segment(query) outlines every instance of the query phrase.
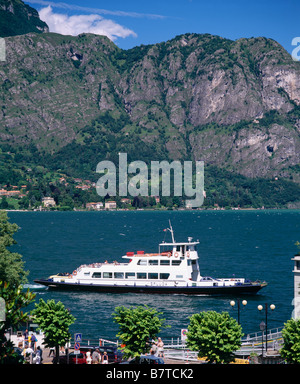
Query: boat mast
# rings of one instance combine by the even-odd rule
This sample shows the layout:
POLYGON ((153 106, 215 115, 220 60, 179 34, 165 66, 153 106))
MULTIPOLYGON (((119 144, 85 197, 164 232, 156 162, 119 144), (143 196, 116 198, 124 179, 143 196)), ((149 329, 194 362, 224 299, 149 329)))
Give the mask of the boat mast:
MULTIPOLYGON (((170 231, 172 238, 172 243, 174 244, 175 242, 173 229, 171 223, 170 219, 169 222, 170 228, 167 228, 163 230, 166 231, 170 231)), ((159 249, 158 251, 160 255, 160 245, 162 244, 159 244, 159 249)), ((165 241, 162 242, 165 243, 165 241)))
POLYGON ((174 234, 173 230, 170 219, 169 221, 170 228, 169 229, 169 230, 171 233, 172 238, 172 242, 175 243, 174 234))

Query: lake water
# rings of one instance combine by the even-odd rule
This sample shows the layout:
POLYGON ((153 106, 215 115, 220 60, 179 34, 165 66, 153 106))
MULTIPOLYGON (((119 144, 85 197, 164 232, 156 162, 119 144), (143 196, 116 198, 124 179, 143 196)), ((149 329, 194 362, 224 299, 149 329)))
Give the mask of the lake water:
POLYGON ((162 330, 161 335, 166 338, 180 337, 181 329, 188 327, 190 315, 201 311, 214 310, 219 312, 227 311, 237 319, 237 311, 231 308, 230 303, 231 297, 223 297, 167 295, 80 293, 50 291, 43 287, 39 288, 34 284, 33 279, 47 277, 58 272, 71 272, 82 264, 105 261, 122 261, 121 256, 130 251, 157 252, 159 243, 163 240, 169 241, 170 232, 163 232, 171 219, 176 241, 186 241, 188 236, 200 241, 198 247, 200 271, 203 276, 226 277, 234 276, 268 281, 268 286, 255 295, 240 297, 247 300, 248 304, 241 312, 240 317, 244 333, 259 332, 259 324, 264 318, 264 313, 259 312, 257 308, 259 304, 275 304, 276 309, 268 314, 268 329, 283 326, 285 321, 291 318, 293 309, 293 263, 291 259, 297 251, 295 242, 300 240, 300 210, 264 210, 258 211, 157 211, 49 212, 8 212, 9 220, 18 224, 20 229, 15 235, 17 245, 13 249, 22 254, 26 270, 30 270, 29 283, 32 291, 37 293, 36 302, 42 297, 46 302, 49 298, 62 302, 77 319, 70 329, 72 334, 76 332, 82 333, 84 338, 96 339, 100 337, 114 340, 118 329, 111 316, 116 306, 123 305, 128 306, 147 305, 161 311, 170 328, 162 330))

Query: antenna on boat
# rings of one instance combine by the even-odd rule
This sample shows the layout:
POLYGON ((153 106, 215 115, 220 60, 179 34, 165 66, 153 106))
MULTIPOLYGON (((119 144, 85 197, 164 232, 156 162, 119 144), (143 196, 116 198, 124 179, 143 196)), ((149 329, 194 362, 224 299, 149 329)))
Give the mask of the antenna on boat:
MULTIPOLYGON (((170 231, 172 238, 172 242, 175 243, 173 228, 172 227, 170 219, 169 222, 170 228, 167 228, 163 230, 164 232, 169 231, 170 231)), ((163 242, 165 242, 164 240, 163 242)))
POLYGON ((174 234, 173 230, 170 219, 169 222, 170 227, 169 230, 171 233, 173 243, 175 243, 174 234))

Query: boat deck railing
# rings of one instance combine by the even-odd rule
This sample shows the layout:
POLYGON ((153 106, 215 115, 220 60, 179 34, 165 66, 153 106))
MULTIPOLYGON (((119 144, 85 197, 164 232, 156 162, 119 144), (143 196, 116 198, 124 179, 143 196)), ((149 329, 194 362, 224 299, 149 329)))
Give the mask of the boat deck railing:
POLYGON ((128 265, 128 263, 121 263, 117 261, 110 262, 106 261, 106 262, 99 263, 85 264, 82 265, 77 268, 76 271, 79 271, 83 268, 98 268, 104 265, 128 265))

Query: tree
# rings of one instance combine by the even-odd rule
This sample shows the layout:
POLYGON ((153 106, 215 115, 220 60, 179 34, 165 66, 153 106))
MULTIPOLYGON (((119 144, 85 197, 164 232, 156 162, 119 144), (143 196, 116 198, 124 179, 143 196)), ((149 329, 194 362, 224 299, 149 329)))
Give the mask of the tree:
POLYGON ((123 306, 115 307, 115 312, 112 314, 115 322, 119 324, 119 332, 117 335, 125 346, 122 351, 123 351, 125 357, 137 357, 144 353, 149 352, 150 344, 151 340, 156 338, 162 327, 168 327, 164 325, 165 321, 166 320, 159 317, 162 313, 146 306, 139 306, 135 308, 131 307, 127 308, 123 306))
POLYGON ((4 211, 0 211, 0 281, 6 282, 10 284, 10 286, 18 286, 27 282, 27 278, 28 272, 23 270, 24 264, 21 254, 10 252, 7 248, 17 243, 13 238, 14 233, 18 230, 17 224, 13 224, 8 221, 7 213, 4 211))
POLYGON ((284 339, 284 344, 280 351, 280 355, 288 362, 286 363, 295 364, 300 364, 300 319, 294 320, 296 319, 291 319, 286 322, 284 327, 282 331, 283 341, 284 339))
POLYGON ((25 293, 22 289, 22 286, 10 286, 9 283, 0 281, 0 298, 3 300, 0 303, 0 309, 2 309, 0 320, 0 364, 11 363, 19 363, 19 356, 14 351, 12 342, 7 340, 5 336, 6 331, 11 328, 17 328, 22 323, 28 321, 29 317, 28 313, 23 312, 21 308, 27 307, 34 299, 36 295, 27 290, 25 293))
POLYGON ((8 209, 9 207, 9 202, 8 204, 6 196, 3 196, 1 199, 0 205, 0 209, 8 209))
POLYGON ((188 327, 187 340, 187 344, 190 349, 198 352, 198 356, 204 358, 210 363, 228 363, 234 360, 234 356, 233 352, 241 346, 242 328, 227 312, 223 312, 220 314, 214 311, 207 311, 192 315, 190 318, 190 323, 188 327))
POLYGON ((59 347, 65 345, 69 341, 71 336, 69 330, 69 326, 74 323, 75 319, 71 313, 64 306, 61 302, 57 302, 56 304, 54 300, 48 300, 47 303, 42 299, 40 299, 39 303, 35 304, 35 308, 32 313, 33 320, 39 325, 39 327, 44 333, 44 343, 48 348, 55 347, 55 356, 58 357, 59 355, 59 347))

